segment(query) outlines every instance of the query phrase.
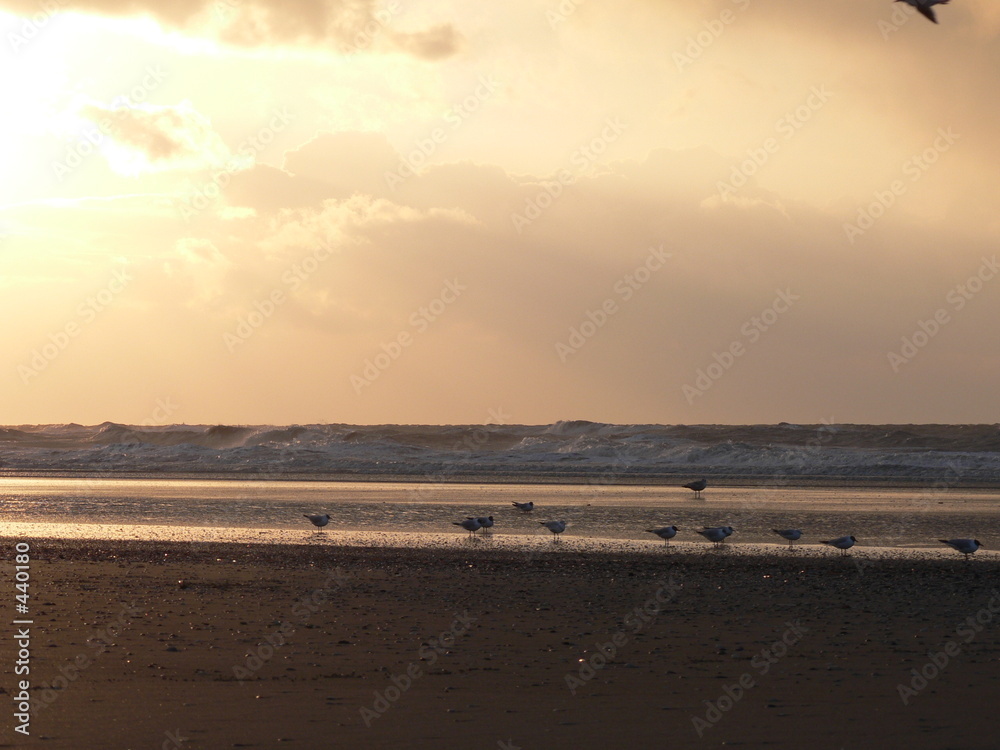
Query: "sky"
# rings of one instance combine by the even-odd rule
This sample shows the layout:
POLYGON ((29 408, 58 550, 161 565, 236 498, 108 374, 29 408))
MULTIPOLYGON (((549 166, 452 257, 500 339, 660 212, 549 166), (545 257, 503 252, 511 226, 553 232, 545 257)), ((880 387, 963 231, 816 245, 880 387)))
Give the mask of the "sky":
POLYGON ((939 25, 888 0, 804 3, 799 0, 511 1, 500 4, 399 0, 188 0, 168 5, 144 0, 0 0, 0 87, 6 107, 0 126, 0 314, 0 423, 319 423, 536 424, 575 419, 620 423, 1000 423, 1000 211, 999 6, 992 0, 959 0, 936 8, 939 25))

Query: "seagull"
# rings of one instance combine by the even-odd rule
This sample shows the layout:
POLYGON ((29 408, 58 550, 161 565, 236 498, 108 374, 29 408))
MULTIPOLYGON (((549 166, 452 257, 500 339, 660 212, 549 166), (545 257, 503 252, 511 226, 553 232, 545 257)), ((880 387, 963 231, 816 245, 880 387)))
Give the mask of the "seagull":
POLYGON ((802 531, 798 529, 791 529, 783 530, 773 529, 774 532, 789 541, 789 549, 793 549, 793 542, 801 538, 802 534, 802 531))
POLYGON ((534 509, 534 505, 533 501, 529 501, 524 503, 514 502, 513 501, 512 505, 520 510, 525 512, 529 512, 534 509))
POLYGON ((669 540, 675 537, 677 532, 679 529, 675 526, 670 526, 654 529, 646 529, 647 532, 653 533, 665 541, 665 546, 669 546, 669 540))
POLYGON ((706 527, 702 526, 702 531, 717 530, 721 531, 725 537, 731 536, 734 532, 734 528, 730 526, 716 527, 706 527))
POLYGON ((542 525, 549 529, 553 535, 553 541, 557 540, 556 535, 560 534, 565 531, 567 525, 566 521, 560 520, 556 521, 538 522, 542 525))
POLYGON ((457 525, 469 531, 471 537, 474 532, 481 528, 481 524, 479 519, 470 517, 465 520, 460 522, 453 522, 454 525, 457 525))
POLYGON ((714 543, 716 547, 724 543, 725 539, 734 532, 733 527, 707 527, 697 532, 708 540, 714 543))
POLYGON ((494 525, 494 520, 492 515, 488 517, 479 517, 475 519, 480 525, 483 530, 484 534, 488 533, 488 529, 494 525))
POLYGON ((324 527, 329 523, 331 516, 327 514, 303 514, 303 516, 310 520, 312 524, 318 528, 324 527))
POLYGON ((947 4, 950 0, 896 0, 896 2, 902 1, 913 7, 932 22, 938 23, 932 7, 938 4, 947 4))
POLYGON ((959 538, 950 540, 940 539, 939 541, 964 554, 967 561, 970 555, 976 552, 982 545, 978 540, 966 538, 959 538))
POLYGON ((705 489, 707 485, 705 478, 682 485, 682 487, 694 490, 696 498, 701 496, 701 491, 705 489))
POLYGON ((845 536, 835 539, 827 541, 821 541, 821 543, 833 546, 841 550, 843 555, 847 555, 847 550, 853 546, 857 540, 853 535, 849 536, 845 536))

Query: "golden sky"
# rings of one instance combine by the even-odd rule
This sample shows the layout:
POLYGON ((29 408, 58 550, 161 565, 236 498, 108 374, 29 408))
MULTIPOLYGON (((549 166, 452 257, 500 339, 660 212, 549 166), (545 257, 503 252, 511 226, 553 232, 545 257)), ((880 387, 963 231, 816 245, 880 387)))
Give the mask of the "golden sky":
POLYGON ((625 423, 878 422, 1000 422, 1000 210, 999 10, 994 0, 958 0, 937 8, 938 26, 887 0, 805 3, 800 0, 655 0, 476 3, 349 0, 191 0, 167 5, 145 0, 0 0, 3 118, 0 123, 0 314, 4 322, 0 423, 124 422, 253 423, 483 423, 498 413, 519 424, 575 419, 625 423))

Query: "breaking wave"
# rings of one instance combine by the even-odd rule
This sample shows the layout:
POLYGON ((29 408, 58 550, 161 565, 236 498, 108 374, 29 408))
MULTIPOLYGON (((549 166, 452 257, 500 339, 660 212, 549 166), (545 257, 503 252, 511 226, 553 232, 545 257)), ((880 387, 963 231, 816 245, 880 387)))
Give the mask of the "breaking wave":
POLYGON ((621 425, 562 420, 550 425, 467 425, 453 426, 320 424, 280 426, 177 425, 139 426, 108 423, 92 426, 74 424, 0 427, 0 473, 58 472, 63 473, 219 474, 273 478, 287 476, 399 478, 439 481, 474 479, 568 481, 636 482, 691 475, 764 481, 788 478, 855 481, 867 480, 1000 484, 1000 425, 621 425))

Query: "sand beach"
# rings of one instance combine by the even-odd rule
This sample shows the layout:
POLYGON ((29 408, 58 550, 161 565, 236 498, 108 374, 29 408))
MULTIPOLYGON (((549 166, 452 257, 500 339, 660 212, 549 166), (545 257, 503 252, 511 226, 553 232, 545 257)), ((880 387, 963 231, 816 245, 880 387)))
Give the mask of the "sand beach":
MULTIPOLYGON (((30 739, 6 729, 2 746, 62 748, 243 748, 396 747, 441 748, 661 747, 840 747, 996 748, 989 707, 999 700, 1000 558, 984 551, 971 560, 938 551, 854 549, 849 557, 812 545, 790 553, 779 545, 737 544, 719 552, 697 543, 635 545, 535 538, 465 543, 459 535, 421 545, 363 545, 333 533, 292 543, 191 542, 112 539, 6 538, 3 544, 30 543, 32 588, 30 739)), ((11 694, 12 640, 4 639, 4 685, 11 694)))

